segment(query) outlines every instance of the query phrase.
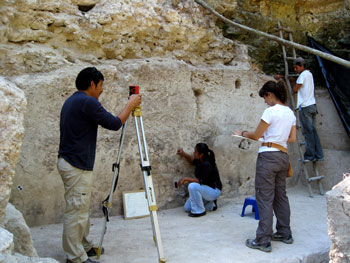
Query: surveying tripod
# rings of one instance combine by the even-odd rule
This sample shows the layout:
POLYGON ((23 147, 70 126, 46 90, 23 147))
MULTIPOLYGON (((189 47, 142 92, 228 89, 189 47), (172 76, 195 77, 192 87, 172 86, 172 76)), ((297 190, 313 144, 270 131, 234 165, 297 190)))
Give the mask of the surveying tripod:
MULTIPOLYGON (((160 232, 159 227, 157 214, 156 212, 158 208, 156 202, 151 173, 151 168, 149 160, 147 147, 142 118, 142 106, 136 106, 132 111, 132 115, 134 118, 136 132, 138 145, 141 164, 140 165, 143 176, 146 195, 149 209, 153 232, 153 239, 157 247, 158 253, 159 263, 166 263, 164 256, 160 232), (138 123, 140 123, 142 141, 141 142, 138 123)), ((117 162, 113 164, 112 169, 114 173, 109 195, 103 202, 103 206, 104 220, 101 237, 97 251, 97 258, 99 258, 102 253, 102 244, 107 228, 107 223, 109 220, 109 210, 112 205, 113 194, 116 188, 120 170, 120 160, 123 142, 127 125, 127 120, 122 127, 122 133, 120 139, 119 148, 117 158, 117 162)), ((128 95, 139 94, 139 86, 129 86, 130 91, 128 95)))

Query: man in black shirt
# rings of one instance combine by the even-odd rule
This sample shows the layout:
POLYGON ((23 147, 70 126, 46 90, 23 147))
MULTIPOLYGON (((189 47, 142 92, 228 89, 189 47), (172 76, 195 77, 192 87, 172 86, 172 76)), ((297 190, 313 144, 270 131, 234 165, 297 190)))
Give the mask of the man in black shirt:
POLYGON ((93 169, 95 158, 98 125, 111 130, 118 130, 128 118, 132 110, 141 103, 141 95, 132 95, 124 108, 118 116, 114 116, 105 110, 98 99, 103 91, 103 84, 104 78, 102 73, 93 67, 89 67, 82 70, 78 75, 75 83, 78 90, 66 100, 62 108, 60 118, 60 142, 58 156, 58 170, 64 182, 66 206, 64 214, 63 241, 63 248, 67 256, 67 263, 92 263, 97 262, 87 258, 90 256, 95 256, 96 252, 91 242, 87 240, 90 225, 88 212, 90 204, 92 185, 93 169))

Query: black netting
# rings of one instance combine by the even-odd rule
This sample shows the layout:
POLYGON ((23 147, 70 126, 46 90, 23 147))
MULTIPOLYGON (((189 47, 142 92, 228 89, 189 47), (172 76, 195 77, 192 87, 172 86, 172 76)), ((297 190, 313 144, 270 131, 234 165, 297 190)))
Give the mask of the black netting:
MULTIPOLYGON (((327 86, 328 90, 338 112, 348 136, 350 137, 350 68, 341 65, 325 59, 316 56, 327 86)), ((310 36, 307 37, 312 48, 319 50, 326 53, 334 55, 334 54, 324 47, 310 36)))

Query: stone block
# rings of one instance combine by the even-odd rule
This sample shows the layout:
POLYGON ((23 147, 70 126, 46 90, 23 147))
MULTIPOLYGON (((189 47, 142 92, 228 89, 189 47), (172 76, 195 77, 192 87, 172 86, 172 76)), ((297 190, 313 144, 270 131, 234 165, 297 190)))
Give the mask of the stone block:
POLYGON ((334 185, 333 189, 326 194, 327 200, 327 213, 328 231, 332 244, 330 252, 330 263, 343 263, 350 262, 350 253, 349 249, 350 245, 350 177, 346 177, 345 179, 335 186, 334 185))
POLYGON ((0 76, 0 152, 0 224, 1 226, 4 219, 6 206, 10 197, 12 182, 15 172, 17 162, 20 152, 24 130, 23 123, 26 106, 26 99, 23 91, 20 89, 13 83, 0 76))
POLYGON ((12 204, 8 203, 6 210, 6 214, 4 222, 4 227, 14 235, 13 239, 14 241, 14 251, 20 254, 30 257, 37 257, 38 255, 34 246, 30 230, 25 221, 20 211, 17 210, 12 204))

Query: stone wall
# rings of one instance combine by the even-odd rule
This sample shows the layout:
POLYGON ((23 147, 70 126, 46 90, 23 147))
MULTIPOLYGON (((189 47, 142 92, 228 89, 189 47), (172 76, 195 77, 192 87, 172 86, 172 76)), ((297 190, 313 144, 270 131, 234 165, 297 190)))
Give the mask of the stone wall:
POLYGON ((59 262, 55 260, 50 258, 46 258, 30 257, 16 253, 14 253, 14 248, 13 235, 8 231, 7 230, 0 227, 0 263, 57 263, 59 262))
POLYGON ((24 117, 27 103, 24 92, 20 89, 12 82, 0 76, 0 125, 1 129, 0 138, 0 205, 0 263, 16 262, 27 263, 37 263, 42 262, 51 263, 58 262, 52 259, 39 259, 34 248, 29 228, 26 224, 21 213, 13 206, 9 203, 10 195, 13 183, 13 178, 15 174, 15 170, 20 152, 24 133, 24 117))
MULTIPOLYGON (((254 189, 254 174, 256 153, 258 145, 247 145, 245 150, 239 148, 240 140, 232 139, 231 134, 235 128, 253 129, 265 107, 262 99, 258 97, 257 90, 267 78, 251 70, 248 64, 240 63, 239 67, 225 66, 212 68, 204 67, 194 67, 180 61, 167 59, 140 59, 106 64, 98 66, 105 76, 104 92, 100 98, 102 104, 113 113, 119 113, 127 102, 128 86, 138 84, 143 95, 143 119, 158 204, 161 209, 178 206, 182 201, 174 193, 173 182, 182 176, 192 174, 193 170, 185 161, 176 156, 176 151, 179 146, 191 153, 196 142, 206 141, 216 153, 224 186, 224 194, 228 196, 252 193, 254 189)), ((24 213, 24 217, 31 226, 61 221, 64 207, 63 196, 63 185, 56 168, 59 133, 59 113, 64 100, 75 91, 74 80, 77 74, 85 65, 75 65, 49 74, 42 74, 34 79, 29 75, 23 75, 12 79, 16 84, 24 90, 28 98, 28 113, 25 121, 26 133, 14 183, 12 199, 13 204, 24 213), (21 191, 17 190, 17 186, 21 186, 21 191)), ((120 132, 112 132, 99 128, 97 154, 94 171, 95 177, 92 199, 92 212, 94 216, 101 216, 100 203, 107 196, 112 178, 111 164, 116 161, 120 132)), ((144 186, 139 165, 139 157, 134 124, 132 118, 129 123, 123 147, 120 176, 111 214, 122 213, 121 194, 124 191, 138 190, 144 186)))
POLYGON ((1 53, 0 73, 5 75, 28 72, 46 72, 72 64, 80 60, 95 63, 101 59, 119 59, 117 60, 165 56, 195 64, 202 63, 209 64, 230 63, 237 53, 232 42, 223 37, 210 16, 205 16, 198 5, 194 1, 188 0, 176 1, 163 0, 137 1, 122 0, 96 1, 96 6, 87 12, 79 11, 80 1, 71 1, 67 0, 57 1, 49 0, 44 2, 38 1, 23 0, 14 2, 9 0, 0 8, 1 19, 0 34, 0 49, 1 53), (18 45, 23 46, 19 51, 18 45))
POLYGON ((0 76, 0 126, 1 130, 0 137, 0 209, 0 227, 5 219, 5 210, 9 200, 12 187, 12 183, 15 172, 17 162, 20 152, 24 130, 23 124, 26 107, 26 99, 23 91, 20 89, 13 83, 0 76))
MULTIPOLYGON (((21 212, 29 225, 38 225, 61 222, 64 207, 62 182, 56 168, 59 133, 59 115, 61 107, 66 98, 75 91, 74 82, 76 75, 82 68, 93 65, 105 74, 104 92, 100 99, 106 109, 116 114, 121 111, 127 100, 129 85, 140 85, 143 96, 143 117, 158 205, 162 209, 178 206, 184 201, 174 192, 173 183, 182 176, 193 174, 192 168, 175 154, 178 147, 182 147, 190 153, 197 142, 204 141, 214 150, 224 186, 223 197, 254 193, 254 180, 255 162, 258 145, 231 138, 232 131, 237 128, 248 130, 255 129, 262 112, 266 106, 257 93, 262 84, 269 79, 251 60, 248 52, 251 48, 223 36, 222 31, 215 23, 216 19, 192 0, 161 0, 57 1, 3 0, 0 9, 0 75, 24 91, 28 104, 24 124, 25 130, 21 154, 17 166, 12 191, 11 201, 21 212)), ((120 132, 111 132, 101 128, 99 132, 91 212, 93 216, 103 216, 99 206, 108 194, 112 178, 111 165, 116 161, 120 132)), ((114 198, 112 215, 122 213, 121 195, 123 191, 138 190, 143 187, 133 121, 131 119, 124 142, 119 183, 114 198)), ((343 130, 338 132, 335 146, 330 154, 337 157, 342 166, 328 165, 326 184, 328 189, 338 181, 336 176, 350 165, 342 162, 341 156, 350 149, 350 143, 343 130)), ((342 127, 331 105, 332 112, 324 108, 325 114, 320 116, 318 125, 321 133, 327 134, 328 125, 342 127)), ((295 145, 291 148, 294 170, 298 172, 298 164, 295 145)), ((240 2, 225 4, 227 12, 240 2)), ((261 11, 253 9, 247 11, 257 15, 261 11)), ((296 176, 288 182, 293 185, 296 176)))
POLYGON ((30 230, 25 221, 22 214, 11 204, 9 203, 6 209, 6 215, 5 219, 3 223, 6 230, 10 231, 13 235, 14 248, 14 252, 30 257, 39 257, 34 246, 30 230))
MULTIPOLYGON (((279 32, 276 30, 278 20, 283 27, 289 27, 293 32, 292 36, 294 41, 308 46, 308 41, 305 35, 307 33, 325 46, 337 55, 345 59, 349 60, 350 56, 350 25, 349 0, 311 0, 306 1, 296 0, 286 1, 264 0, 236 1, 226 0, 209 0, 208 2, 219 12, 229 19, 242 24, 261 31, 279 36, 279 32)), ((277 72, 284 72, 284 67, 282 54, 280 45, 255 34, 250 33, 230 25, 225 24, 217 19, 217 24, 223 31, 224 35, 231 39, 240 41, 248 45, 249 49, 249 55, 253 58, 254 62, 260 65, 268 74, 274 74, 277 72)), ((298 55, 308 56, 316 66, 317 62, 313 56, 297 50, 298 55)), ((318 80, 322 78, 320 70, 317 72, 321 75, 316 76, 318 80)), ((287 39, 289 35, 285 34, 283 38, 287 39)), ((316 70, 317 66, 311 68, 316 70)), ((287 49, 290 55, 291 50, 287 49)))
POLYGON ((348 177, 344 177, 346 178, 334 187, 331 191, 327 192, 327 213, 328 231, 332 244, 330 252, 330 263, 345 263, 350 261, 350 254, 349 250, 350 244, 350 178, 348 173, 348 177))

